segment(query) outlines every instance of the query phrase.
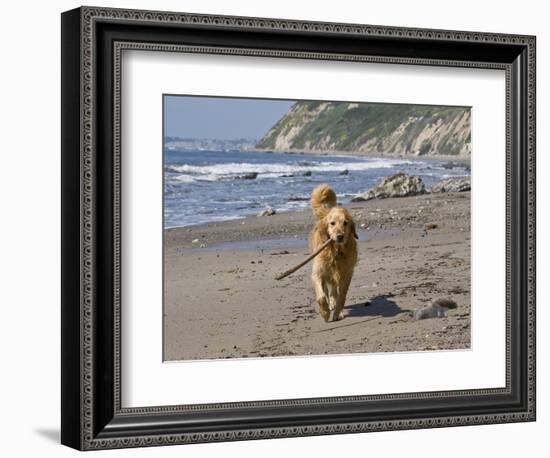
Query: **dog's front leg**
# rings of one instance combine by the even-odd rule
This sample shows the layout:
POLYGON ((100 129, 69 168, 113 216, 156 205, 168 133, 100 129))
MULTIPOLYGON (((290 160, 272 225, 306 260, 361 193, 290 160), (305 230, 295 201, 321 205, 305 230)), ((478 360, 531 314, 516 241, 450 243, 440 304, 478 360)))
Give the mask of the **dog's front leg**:
POLYGON ((351 281, 351 275, 349 277, 343 280, 336 299, 336 304, 334 308, 333 315, 333 321, 338 321, 344 318, 343 309, 345 305, 347 294, 351 281))
POLYGON ((319 274, 313 272, 312 279, 316 295, 316 299, 319 306, 319 311, 325 322, 329 322, 330 315, 329 302, 325 293, 325 289, 323 287, 323 282, 319 274))
POLYGON ((336 286, 332 284, 328 287, 328 292, 327 296, 329 299, 329 308, 331 311, 335 308, 338 295, 338 291, 336 286))

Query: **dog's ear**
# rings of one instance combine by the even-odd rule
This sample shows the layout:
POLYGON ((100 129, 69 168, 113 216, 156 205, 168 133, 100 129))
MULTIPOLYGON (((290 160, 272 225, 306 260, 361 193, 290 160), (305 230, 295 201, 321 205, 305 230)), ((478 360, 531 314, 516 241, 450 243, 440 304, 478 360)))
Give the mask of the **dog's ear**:
POLYGON ((328 237, 330 238, 329 231, 329 227, 328 221, 326 217, 325 217, 320 221, 322 233, 328 237))
POLYGON ((314 231, 317 237, 321 240, 322 240, 321 243, 325 241, 325 237, 329 237, 328 230, 328 224, 326 220, 326 218, 321 218, 323 219, 318 220, 315 226, 315 231, 314 231))
POLYGON ((358 236, 356 230, 356 225, 354 221, 352 219, 351 224, 351 230, 354 237, 354 238, 358 240, 359 237, 358 236))

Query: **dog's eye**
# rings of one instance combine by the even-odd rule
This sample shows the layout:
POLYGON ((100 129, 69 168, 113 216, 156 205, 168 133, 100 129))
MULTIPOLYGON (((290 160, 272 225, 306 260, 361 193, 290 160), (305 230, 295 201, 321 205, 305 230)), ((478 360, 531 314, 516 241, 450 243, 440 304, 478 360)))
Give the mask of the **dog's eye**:
POLYGON ((329 223, 332 225, 333 227, 336 223, 333 221, 329 223))
POLYGON ((343 225, 344 223, 344 226, 347 226, 348 222, 346 221, 344 221, 343 225))

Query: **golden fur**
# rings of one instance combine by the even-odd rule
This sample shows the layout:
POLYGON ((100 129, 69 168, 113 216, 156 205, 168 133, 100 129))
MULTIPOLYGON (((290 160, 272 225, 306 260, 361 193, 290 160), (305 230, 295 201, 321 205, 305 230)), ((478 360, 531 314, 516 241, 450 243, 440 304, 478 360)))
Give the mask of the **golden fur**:
POLYGON ((333 322, 344 318, 343 311, 347 294, 357 260, 357 237, 355 224, 350 213, 347 209, 337 206, 335 193, 328 185, 324 184, 314 189, 311 196, 311 206, 318 221, 310 234, 310 248, 312 253, 330 238, 333 242, 313 260, 312 279, 320 314, 328 323, 332 311, 333 322))

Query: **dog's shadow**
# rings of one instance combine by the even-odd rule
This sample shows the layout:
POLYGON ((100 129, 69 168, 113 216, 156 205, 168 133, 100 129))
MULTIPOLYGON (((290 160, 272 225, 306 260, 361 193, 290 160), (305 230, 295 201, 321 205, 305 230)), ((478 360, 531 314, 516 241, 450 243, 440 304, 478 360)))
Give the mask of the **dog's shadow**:
POLYGON ((346 316, 351 317, 366 317, 370 316, 372 317, 376 316, 383 317, 393 317, 401 313, 407 312, 408 310, 403 309, 394 301, 385 296, 376 296, 369 301, 350 305, 345 307, 344 311, 346 316))

